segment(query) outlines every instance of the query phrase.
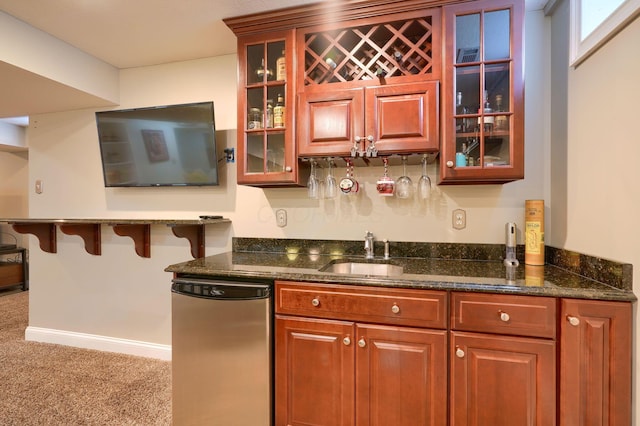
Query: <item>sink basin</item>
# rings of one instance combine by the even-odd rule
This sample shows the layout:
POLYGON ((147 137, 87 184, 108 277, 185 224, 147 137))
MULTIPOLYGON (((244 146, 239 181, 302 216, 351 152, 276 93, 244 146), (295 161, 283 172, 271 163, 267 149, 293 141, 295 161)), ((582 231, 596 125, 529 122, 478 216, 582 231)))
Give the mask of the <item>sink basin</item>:
POLYGON ((403 272, 403 267, 391 264, 381 263, 349 262, 343 262, 339 263, 331 263, 320 269, 321 272, 325 272, 342 274, 361 275, 392 276, 400 276, 403 272))

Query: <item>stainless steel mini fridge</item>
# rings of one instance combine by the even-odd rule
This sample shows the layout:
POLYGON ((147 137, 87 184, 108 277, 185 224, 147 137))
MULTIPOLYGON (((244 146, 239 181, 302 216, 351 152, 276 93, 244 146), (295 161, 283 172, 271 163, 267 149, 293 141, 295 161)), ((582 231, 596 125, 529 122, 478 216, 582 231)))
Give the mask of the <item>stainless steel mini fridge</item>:
POLYGON ((172 412, 174 426, 196 425, 257 426, 272 424, 272 378, 271 285, 263 283, 209 280, 196 278, 175 278, 172 284, 172 412))

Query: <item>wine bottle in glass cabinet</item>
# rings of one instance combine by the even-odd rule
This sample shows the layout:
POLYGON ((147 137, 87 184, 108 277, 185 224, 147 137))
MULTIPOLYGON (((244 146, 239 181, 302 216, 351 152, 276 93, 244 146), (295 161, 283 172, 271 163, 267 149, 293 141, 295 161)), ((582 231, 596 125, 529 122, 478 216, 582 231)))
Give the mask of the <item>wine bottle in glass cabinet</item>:
POLYGON ((493 1, 485 0, 446 6, 444 10, 445 45, 444 58, 444 79, 449 83, 443 96, 443 116, 440 177, 440 183, 504 183, 524 178, 524 87, 522 58, 523 48, 523 2, 518 0, 493 1))

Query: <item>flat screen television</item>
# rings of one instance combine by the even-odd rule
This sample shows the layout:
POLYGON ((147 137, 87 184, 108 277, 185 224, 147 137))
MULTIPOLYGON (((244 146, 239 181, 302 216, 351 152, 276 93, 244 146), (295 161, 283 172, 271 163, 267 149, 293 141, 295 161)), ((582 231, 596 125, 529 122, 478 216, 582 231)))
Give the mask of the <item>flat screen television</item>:
POLYGON ((110 187, 206 186, 214 186, 219 184, 216 150, 214 106, 212 101, 206 102, 96 112, 96 118, 105 186, 110 187))

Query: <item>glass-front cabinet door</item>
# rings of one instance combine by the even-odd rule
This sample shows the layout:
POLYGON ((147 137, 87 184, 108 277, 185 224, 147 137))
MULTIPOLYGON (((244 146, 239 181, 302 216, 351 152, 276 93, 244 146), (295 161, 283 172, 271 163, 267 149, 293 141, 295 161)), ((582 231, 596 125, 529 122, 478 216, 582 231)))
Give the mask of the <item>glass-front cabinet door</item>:
POLYGON ((443 137, 441 151, 440 183, 503 183, 524 178, 524 87, 522 63, 523 37, 523 1, 507 1, 478 1, 445 7, 445 88, 443 107, 443 137))
POLYGON ((238 113, 238 173, 237 180, 239 184, 271 186, 297 184, 299 179, 297 156, 294 138, 295 94, 294 74, 292 68, 294 49, 293 30, 239 38, 238 47, 239 62, 238 113))

